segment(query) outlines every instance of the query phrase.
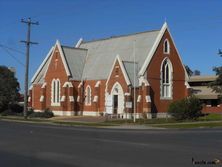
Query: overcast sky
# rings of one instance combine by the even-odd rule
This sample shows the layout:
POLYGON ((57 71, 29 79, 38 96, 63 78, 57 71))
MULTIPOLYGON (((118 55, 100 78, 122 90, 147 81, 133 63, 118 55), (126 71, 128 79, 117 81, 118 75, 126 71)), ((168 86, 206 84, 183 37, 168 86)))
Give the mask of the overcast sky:
POLYGON ((21 19, 31 17, 33 21, 39 21, 40 26, 32 26, 31 40, 40 44, 31 46, 30 59, 30 79, 45 57, 52 45, 54 45, 57 39, 64 45, 73 46, 81 37, 86 40, 89 40, 138 32, 156 29, 160 29, 166 19, 172 35, 184 64, 188 65, 193 70, 200 70, 202 75, 213 75, 212 67, 222 65, 222 59, 217 54, 219 48, 222 48, 222 0, 127 0, 52 0, 1 0, 0 3, 0 65, 15 67, 17 71, 17 76, 23 90, 24 83, 25 45, 18 41, 26 39, 27 26, 20 22, 21 19))

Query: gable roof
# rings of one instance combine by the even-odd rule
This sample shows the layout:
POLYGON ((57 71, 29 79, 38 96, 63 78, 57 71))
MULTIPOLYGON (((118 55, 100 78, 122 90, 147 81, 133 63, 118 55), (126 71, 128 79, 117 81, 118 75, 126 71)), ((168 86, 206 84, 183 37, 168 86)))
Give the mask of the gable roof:
MULTIPOLYGON (((119 56, 126 72, 130 82, 133 86, 134 72, 134 66, 133 62, 135 57, 137 75, 136 86, 139 84, 138 77, 144 75, 146 69, 149 64, 164 33, 168 28, 165 22, 160 30, 149 31, 127 35, 120 36, 103 39, 92 41, 84 42, 81 38, 78 42, 75 47, 61 46, 57 40, 55 47, 58 46, 62 59, 67 75, 70 79, 77 80, 100 80, 109 78, 110 71, 117 54, 119 56)), ((51 60, 47 57, 47 60, 44 64, 37 72, 38 76, 40 81, 44 80, 44 71, 46 74, 47 68, 47 64, 51 60)), ((38 78, 35 74, 32 80, 33 81, 38 78)), ((46 56, 49 57, 52 53, 46 56)))
POLYGON ((56 47, 57 45, 62 61, 64 66, 67 76, 70 76, 71 75, 70 70, 68 67, 67 60, 66 60, 64 52, 63 53, 62 48, 60 43, 57 39, 56 43, 56 47))
POLYGON ((39 67, 34 75, 31 80, 31 83, 42 83, 44 82, 43 79, 46 72, 47 71, 51 56, 54 50, 54 47, 52 47, 43 61, 39 67))
POLYGON ((167 27, 167 23, 165 22, 162 27, 158 34, 158 35, 155 39, 154 43, 152 47, 146 56, 146 58, 139 72, 139 75, 142 75, 140 76, 144 75, 145 71, 146 71, 147 67, 149 64, 159 44, 163 36, 165 31, 166 31, 167 27))
POLYGON ((110 78, 114 68, 115 68, 115 65, 118 60, 118 62, 122 72, 127 85, 130 85, 131 83, 128 76, 126 72, 126 70, 120 57, 118 56, 120 55, 117 55, 114 61, 108 77, 106 83, 107 84, 110 78))
POLYGON ((63 52, 66 59, 69 70, 71 74, 71 79, 74 80, 81 80, 84 67, 87 53, 87 50, 83 49, 73 48, 74 47, 61 46, 63 52))
POLYGON ((115 59, 116 55, 119 55, 122 61, 133 61, 133 53, 134 47, 135 49, 135 60, 138 64, 138 69, 140 69, 144 63, 148 54, 153 46, 156 39, 159 33, 159 29, 154 31, 150 31, 139 33, 123 36, 115 37, 99 40, 87 42, 82 42, 79 47, 84 48, 88 50, 87 55, 86 62, 82 78, 84 79, 91 80, 96 80, 107 79, 109 75, 110 70, 115 59), (133 45, 134 41, 136 41, 135 43, 135 47, 133 45))
POLYGON ((133 87, 136 86, 134 87, 138 87, 139 85, 139 79, 137 75, 138 73, 138 64, 139 63, 135 62, 135 73, 134 70, 134 62, 124 61, 123 60, 123 64, 124 66, 129 79, 133 87), (135 78, 135 85, 134 82, 134 75, 136 75, 135 78))
POLYGON ((51 48, 51 49, 42 63, 36 72, 31 80, 31 83, 40 83, 40 84, 44 83, 44 81, 45 75, 48 69, 48 67, 51 61, 51 59, 56 47, 58 47, 59 52, 65 69, 67 76, 74 80, 81 80, 82 74, 84 67, 87 52, 88 51, 84 49, 72 48, 74 47, 61 46, 60 42, 57 39, 55 46, 51 48))

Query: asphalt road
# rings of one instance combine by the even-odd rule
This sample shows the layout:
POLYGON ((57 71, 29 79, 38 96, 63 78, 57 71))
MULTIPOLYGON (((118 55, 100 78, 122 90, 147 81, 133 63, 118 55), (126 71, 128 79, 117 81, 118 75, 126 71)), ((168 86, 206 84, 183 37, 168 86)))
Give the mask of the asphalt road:
POLYGON ((208 129, 186 130, 131 130, 109 129, 100 129, 73 127, 52 126, 46 125, 29 124, 8 122, 0 121, 0 167, 95 167, 154 167, 181 167, 198 166, 196 165, 192 165, 191 160, 192 156, 196 160, 212 160, 216 158, 222 159, 222 129, 208 129))

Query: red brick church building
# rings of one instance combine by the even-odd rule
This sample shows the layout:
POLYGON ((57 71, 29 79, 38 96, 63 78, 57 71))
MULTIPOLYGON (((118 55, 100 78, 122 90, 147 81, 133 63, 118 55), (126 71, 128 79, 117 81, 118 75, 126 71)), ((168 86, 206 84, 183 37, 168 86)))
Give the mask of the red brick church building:
POLYGON ((51 48, 46 57, 32 78, 31 83, 29 101, 30 106, 36 111, 42 111, 48 108, 53 111, 55 115, 89 115, 93 116, 109 114, 115 114, 123 118, 129 117, 134 111, 134 103, 136 111, 136 117, 140 117, 144 112, 150 116, 154 116, 161 117, 166 116, 166 112, 169 104, 173 101, 181 99, 187 96, 189 87, 187 75, 180 56, 168 28, 167 23, 165 23, 160 30, 149 31, 97 40, 87 42, 81 39, 78 42, 75 47, 63 46, 59 41, 51 48), (136 92, 134 97, 134 87, 136 92))

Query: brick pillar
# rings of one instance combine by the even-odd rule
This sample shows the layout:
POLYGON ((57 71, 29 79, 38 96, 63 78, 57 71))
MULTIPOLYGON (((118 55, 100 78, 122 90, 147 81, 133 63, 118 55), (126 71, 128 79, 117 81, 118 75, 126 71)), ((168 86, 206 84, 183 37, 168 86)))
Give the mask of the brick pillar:
MULTIPOLYGON (((77 101, 79 110, 81 113, 83 111, 84 103, 84 97, 82 96, 85 96, 83 90, 83 86, 84 85, 78 87, 78 103, 77 101)), ((82 115, 82 113, 79 114, 82 115)))
POLYGON ((95 91, 92 101, 93 99, 93 103, 95 110, 95 111, 99 111, 99 99, 97 99, 97 101, 94 101, 95 96, 97 96, 99 98, 99 87, 95 87, 95 89, 94 87, 95 91))
POLYGON ((40 95, 40 99, 42 95, 44 97, 43 101, 40 101, 41 107, 40 105, 40 110, 45 110, 46 108, 46 86, 42 86, 41 88, 40 95))
POLYGON ((32 104, 32 90, 29 90, 28 104, 28 107, 33 107, 32 104))
POLYGON ((75 101, 71 101, 72 99, 69 98, 72 97, 73 97, 73 100, 74 100, 73 93, 73 87, 69 87, 68 92, 68 96, 70 97, 66 97, 68 98, 68 111, 74 111, 74 102, 75 101))
POLYGON ((143 94, 143 102, 142 100, 143 106, 143 112, 151 112, 151 101, 150 97, 151 99, 150 94, 150 86, 149 85, 145 86, 147 85, 142 85, 143 87, 143 91, 144 89, 143 94))
POLYGON ((67 96, 67 87, 62 87, 61 98, 60 96, 61 99, 59 100, 64 100, 65 101, 62 101, 60 102, 62 107, 63 112, 64 111, 67 111, 67 99, 68 101, 67 96), (65 98, 65 100, 63 98, 64 96, 65 98))
POLYGON ((141 85, 138 89, 136 96, 136 101, 137 107, 136 105, 137 108, 136 109, 137 113, 141 113, 143 108, 142 98, 143 90, 142 86, 141 85), (140 101, 137 101, 139 96, 141 97, 140 101))
POLYGON ((132 102, 133 104, 132 99, 132 97, 130 93, 126 93, 125 96, 125 112, 128 113, 132 113, 132 108, 127 108, 126 105, 127 103, 131 103, 133 106, 132 102))

